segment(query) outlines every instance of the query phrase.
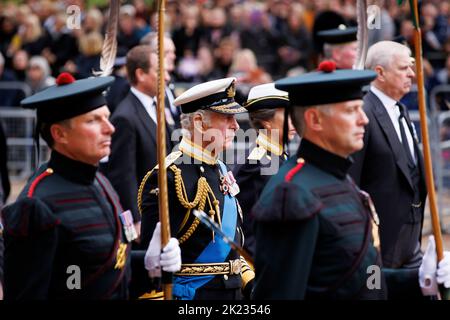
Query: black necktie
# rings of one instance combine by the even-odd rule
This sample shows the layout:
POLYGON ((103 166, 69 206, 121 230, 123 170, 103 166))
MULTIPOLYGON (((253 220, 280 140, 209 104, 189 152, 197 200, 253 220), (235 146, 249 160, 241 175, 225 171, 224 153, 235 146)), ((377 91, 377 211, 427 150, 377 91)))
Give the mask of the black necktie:
POLYGON ((400 112, 400 115, 398 119, 399 121, 399 125, 402 143, 408 162, 409 165, 413 167, 415 166, 414 160, 411 153, 408 142, 405 130, 403 123, 402 118, 404 118, 406 123, 407 123, 407 119, 405 115, 406 111, 404 106, 400 104, 397 104, 399 108, 400 112))

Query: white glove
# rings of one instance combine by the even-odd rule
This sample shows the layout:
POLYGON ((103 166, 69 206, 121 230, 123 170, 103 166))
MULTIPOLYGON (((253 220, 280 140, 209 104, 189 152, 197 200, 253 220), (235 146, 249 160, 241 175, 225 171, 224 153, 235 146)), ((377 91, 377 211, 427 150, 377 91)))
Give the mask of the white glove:
POLYGON ((419 282, 423 296, 427 296, 432 295, 437 295, 438 291, 436 275, 437 265, 437 258, 435 246, 435 240, 433 235, 429 236, 427 247, 423 257, 422 262, 419 269, 419 282))
POLYGON ((169 272, 173 273, 179 271, 181 268, 181 252, 177 238, 171 238, 167 244, 164 248, 162 253, 160 257, 160 264, 163 271, 169 272))
POLYGON ((181 249, 180 251, 178 240, 174 238, 171 238, 161 254, 161 226, 159 221, 154 230, 153 235, 145 255, 144 261, 145 267, 149 272, 149 276, 153 278, 157 277, 161 277, 161 266, 164 271, 169 272, 175 272, 180 270, 181 266, 181 249))
POLYGON ((444 258, 439 262, 437 272, 437 281, 439 284, 443 284, 445 288, 450 288, 450 252, 445 250, 444 254, 444 258))

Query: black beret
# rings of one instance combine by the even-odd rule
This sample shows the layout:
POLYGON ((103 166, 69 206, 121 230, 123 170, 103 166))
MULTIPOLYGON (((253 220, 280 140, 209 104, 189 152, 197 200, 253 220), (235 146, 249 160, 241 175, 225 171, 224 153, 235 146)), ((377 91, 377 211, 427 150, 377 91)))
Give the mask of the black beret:
POLYGON ((319 70, 327 70, 307 73, 299 76, 281 79, 275 82, 275 88, 289 92, 290 101, 292 106, 314 106, 353 100, 362 98, 363 94, 363 87, 376 78, 376 72, 369 70, 353 70, 349 69, 335 70, 335 63, 328 61, 323 61, 319 67, 319 70), (332 65, 331 68, 326 65, 332 65))
POLYGON ((357 27, 346 27, 342 25, 339 28, 326 30, 318 32, 318 35, 324 43, 331 44, 342 44, 355 41, 357 40, 357 27))
POLYGON ((38 121, 48 123, 53 123, 75 117, 106 105, 106 100, 103 93, 114 80, 114 77, 96 77, 85 79, 75 81, 70 74, 64 73, 57 78, 57 84, 35 94, 21 101, 21 104, 23 108, 37 109, 37 115, 38 121))

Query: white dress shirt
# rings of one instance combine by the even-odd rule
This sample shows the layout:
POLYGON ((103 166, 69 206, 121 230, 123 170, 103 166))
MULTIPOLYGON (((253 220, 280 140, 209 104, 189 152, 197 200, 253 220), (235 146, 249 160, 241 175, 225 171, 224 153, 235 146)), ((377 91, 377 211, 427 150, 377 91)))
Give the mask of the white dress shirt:
MULTIPOLYGON (((402 143, 400 127, 398 119, 400 115, 400 111, 398 106, 397 101, 388 96, 380 90, 374 86, 370 86, 370 91, 378 97, 384 106, 388 113, 397 134, 398 140, 402 143)), ((414 151, 414 146, 413 137, 406 120, 402 118, 403 127, 405 128, 405 132, 408 143, 409 149, 413 159, 416 163, 416 159, 414 151)))
POLYGON ((156 98, 153 98, 145 94, 133 87, 131 87, 131 91, 138 99, 144 107, 147 112, 152 120, 153 120, 155 124, 157 124, 156 103, 156 98))

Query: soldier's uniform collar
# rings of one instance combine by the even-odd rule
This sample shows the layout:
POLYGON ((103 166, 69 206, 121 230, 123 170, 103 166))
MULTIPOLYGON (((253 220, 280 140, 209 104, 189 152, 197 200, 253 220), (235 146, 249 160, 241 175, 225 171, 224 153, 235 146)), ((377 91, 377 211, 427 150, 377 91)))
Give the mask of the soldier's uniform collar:
POLYGON ((203 162, 210 165, 214 165, 217 164, 218 158, 218 156, 214 156, 210 151, 205 149, 201 146, 196 144, 189 139, 185 137, 183 137, 181 143, 180 141, 179 150, 182 152, 195 159, 203 162))
POLYGON ((52 150, 51 158, 47 166, 55 171, 54 172, 62 176, 68 180, 78 183, 88 185, 92 184, 95 178, 98 167, 94 166, 78 161, 69 158, 54 150, 52 150))
POLYGON ((310 163, 330 173, 340 179, 344 179, 346 176, 349 169, 353 162, 350 158, 343 158, 337 155, 325 150, 309 141, 303 137, 300 146, 297 152, 297 157, 300 158, 300 157, 305 159, 306 163, 310 163))

